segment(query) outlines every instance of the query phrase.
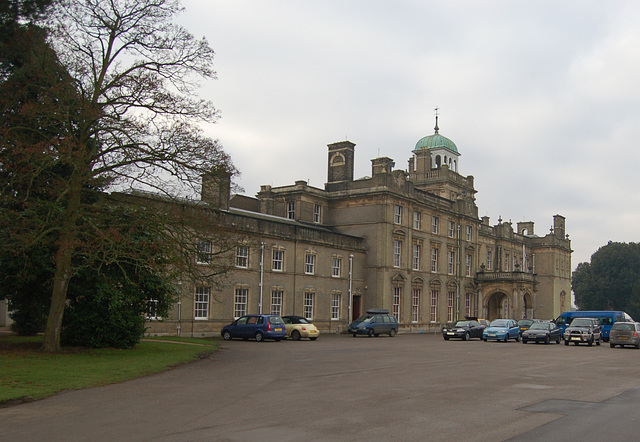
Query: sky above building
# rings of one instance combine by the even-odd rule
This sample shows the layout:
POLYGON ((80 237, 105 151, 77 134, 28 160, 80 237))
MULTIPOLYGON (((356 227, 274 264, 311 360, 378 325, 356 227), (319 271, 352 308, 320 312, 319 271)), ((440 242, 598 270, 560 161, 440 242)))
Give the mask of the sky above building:
POLYGON ((177 20, 197 37, 205 37, 216 52, 215 67, 219 79, 202 84, 201 97, 211 100, 221 111, 221 120, 204 128, 206 134, 219 140, 242 174, 235 180, 247 196, 255 196, 261 185, 283 186, 305 179, 311 186, 323 188, 327 178, 327 144, 347 139, 356 144, 355 177, 371 176, 371 158, 391 157, 398 169, 406 169, 417 140, 434 132, 434 108, 438 107, 440 133, 455 142, 461 155, 459 173, 474 176, 480 217, 489 216, 492 225, 502 221, 534 221, 537 236, 548 234, 554 214, 564 215, 573 250, 572 267, 590 260, 590 255, 609 241, 636 242, 640 218, 640 3, 636 0, 513 1, 509 0, 322 0, 182 0, 186 10, 177 20))

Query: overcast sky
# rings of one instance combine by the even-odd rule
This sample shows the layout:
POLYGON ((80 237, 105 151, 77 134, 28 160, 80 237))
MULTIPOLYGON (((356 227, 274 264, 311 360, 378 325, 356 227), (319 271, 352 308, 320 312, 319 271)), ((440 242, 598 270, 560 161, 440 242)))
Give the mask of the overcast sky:
POLYGON ((564 215, 573 250, 572 267, 590 260, 591 254, 609 241, 637 242, 640 216, 640 1, 592 0, 559 1, 355 0, 290 1, 284 0, 182 0, 186 10, 178 21, 197 37, 205 36, 215 51, 218 80, 204 83, 200 96, 212 100, 222 113, 219 122, 204 129, 208 135, 220 141, 242 174, 237 180, 247 196, 255 196, 262 184, 281 186, 307 179, 311 186, 323 188, 326 181, 327 144, 347 139, 356 144, 355 177, 371 175, 371 159, 382 155, 395 159, 396 169, 405 169, 417 140, 434 132, 434 107, 439 107, 439 132, 456 143, 460 154, 459 173, 474 176, 479 216, 489 216, 492 226, 501 216, 504 221, 534 221, 536 235, 548 234, 554 214, 564 215))

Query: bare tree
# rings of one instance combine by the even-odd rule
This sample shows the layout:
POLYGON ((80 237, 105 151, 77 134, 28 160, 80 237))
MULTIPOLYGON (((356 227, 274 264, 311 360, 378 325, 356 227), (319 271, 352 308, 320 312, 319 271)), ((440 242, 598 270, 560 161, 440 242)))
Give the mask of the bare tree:
MULTIPOLYGON (((232 164, 217 142, 203 136, 197 124, 215 121, 218 115, 212 103, 197 98, 198 80, 216 78, 212 65, 214 53, 205 39, 197 40, 183 28, 174 24, 171 19, 182 9, 178 0, 61 0, 51 17, 51 44, 70 77, 80 105, 76 108, 48 109, 67 125, 55 141, 40 149, 39 154, 45 155, 66 172, 58 177, 64 183, 56 185, 55 223, 38 227, 42 232, 56 230, 55 273, 43 349, 50 352, 59 351, 61 328, 68 288, 74 272, 73 261, 86 239, 99 232, 91 218, 96 213, 92 208, 91 191, 142 186, 163 193, 167 198, 197 192, 202 174, 218 171, 235 173, 232 164)), ((109 241, 103 234, 100 241, 109 241)))

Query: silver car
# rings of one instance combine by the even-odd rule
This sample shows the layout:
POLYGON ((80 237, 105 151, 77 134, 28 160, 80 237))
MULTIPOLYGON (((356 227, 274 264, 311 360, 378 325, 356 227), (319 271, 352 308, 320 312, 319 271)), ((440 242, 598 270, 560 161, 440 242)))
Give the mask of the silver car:
POLYGON ((634 322, 617 322, 613 324, 610 333, 610 347, 613 348, 617 345, 623 347, 626 345, 633 346, 637 349, 640 348, 640 323, 634 322))

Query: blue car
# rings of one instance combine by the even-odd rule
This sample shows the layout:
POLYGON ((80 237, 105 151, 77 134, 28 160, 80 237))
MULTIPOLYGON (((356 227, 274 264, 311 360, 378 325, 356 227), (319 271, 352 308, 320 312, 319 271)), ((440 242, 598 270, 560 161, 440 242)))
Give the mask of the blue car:
POLYGON ((221 331, 221 336, 226 340, 230 340, 237 337, 246 340, 250 338, 255 338, 259 343, 265 339, 271 339, 278 341, 286 337, 286 332, 285 324, 281 316, 277 315, 255 314, 253 315, 245 315, 237 319, 230 324, 223 327, 221 331))
POLYGON ((490 326, 485 329, 482 336, 483 341, 491 340, 495 340, 507 342, 509 339, 513 339, 519 343, 520 337, 520 328, 516 320, 510 319, 497 319, 491 322, 490 326))

